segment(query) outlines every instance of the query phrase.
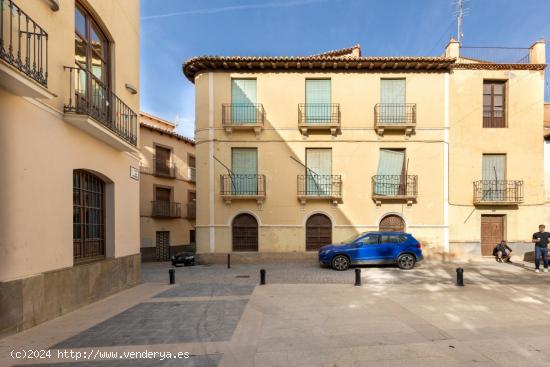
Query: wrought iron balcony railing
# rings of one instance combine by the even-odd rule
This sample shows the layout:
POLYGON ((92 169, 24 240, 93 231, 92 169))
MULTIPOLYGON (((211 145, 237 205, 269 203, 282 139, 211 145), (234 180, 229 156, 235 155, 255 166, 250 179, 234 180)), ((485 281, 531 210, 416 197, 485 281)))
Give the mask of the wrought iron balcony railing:
POLYGON ((460 57, 474 61, 485 63, 512 64, 530 64, 530 49, 528 48, 493 47, 472 47, 462 46, 460 49, 460 57))
POLYGON ((473 186, 474 188, 474 204, 511 205, 523 202, 523 181, 519 180, 480 180, 474 182, 473 186))
POLYGON ((407 125, 412 125, 413 127, 416 123, 416 103, 410 103, 401 104, 393 103, 380 103, 375 105, 375 121, 377 126, 407 125))
POLYGON ((11 0, 0 0, 0 58, 37 82, 46 87, 48 76, 48 35, 42 27, 41 27, 11 0))
POLYGON ((176 202, 164 201, 152 201, 152 217, 163 218, 177 218, 181 217, 181 203, 176 202))
POLYGON ((262 104, 258 103, 253 103, 247 104, 241 103, 243 104, 222 104, 222 122, 224 126, 243 125, 264 125, 265 112, 262 104))
POLYGON ((384 199, 399 199, 414 200, 418 194, 418 176, 414 175, 374 175, 372 178, 372 196, 374 200, 378 202, 384 199))
POLYGON ((319 124, 336 125, 340 125, 340 105, 337 103, 304 103, 298 105, 299 117, 299 125, 308 124, 314 125, 319 124))
POLYGON ((187 218, 190 219, 195 219, 196 217, 196 204, 195 202, 191 202, 187 204, 187 218))
POLYGON ((176 165, 168 159, 158 158, 155 156, 153 156, 154 175, 158 176, 162 176, 172 178, 176 178, 176 165))
POLYGON ((321 198, 333 198, 338 199, 342 198, 342 179, 341 175, 321 175, 310 174, 306 175, 297 175, 297 188, 298 196, 308 198, 316 197, 321 198))
POLYGON ((265 198, 266 190, 265 175, 261 174, 225 174, 220 176, 221 182, 221 194, 225 201, 229 203, 232 198, 255 198, 260 202, 265 198))
POLYGON ((93 118, 120 138, 133 146, 137 146, 137 114, 127 105, 99 79, 90 72, 79 67, 65 67, 69 72, 69 87, 68 100, 64 106, 64 112, 86 115, 93 118))

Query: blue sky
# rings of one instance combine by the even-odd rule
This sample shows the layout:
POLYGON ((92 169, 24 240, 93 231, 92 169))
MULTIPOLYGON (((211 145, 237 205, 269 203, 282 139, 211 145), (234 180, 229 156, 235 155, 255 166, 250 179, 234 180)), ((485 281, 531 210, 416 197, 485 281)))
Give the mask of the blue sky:
MULTIPOLYGON (((188 58, 201 55, 307 55, 347 47, 360 43, 363 55, 440 55, 450 36, 456 36, 456 0, 141 0, 141 109, 179 124, 177 131, 193 138, 194 124, 194 86, 183 76, 181 65, 188 58)), ((550 41, 550 0, 470 0, 465 2, 466 12, 463 28, 464 46, 493 46, 528 47, 536 40, 542 38, 550 41)), ((550 96, 546 87, 546 100, 550 96)))

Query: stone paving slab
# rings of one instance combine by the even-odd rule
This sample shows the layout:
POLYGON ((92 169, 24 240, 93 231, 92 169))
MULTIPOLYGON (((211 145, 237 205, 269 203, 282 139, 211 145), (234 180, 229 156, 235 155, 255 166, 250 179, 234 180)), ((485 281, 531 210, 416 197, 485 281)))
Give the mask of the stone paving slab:
POLYGON ((240 301, 175 302, 141 303, 109 319, 51 347, 55 349, 112 346, 167 344, 191 342, 202 342, 225 341, 230 339, 235 329, 247 302, 245 299, 240 301))
MULTIPOLYGON (((205 355, 201 356, 191 356, 187 359, 172 359, 168 360, 148 359, 122 360, 109 360, 93 361, 71 362, 36 364, 26 364, 25 367, 135 367, 189 367, 217 367, 221 358, 221 355, 205 355)), ((22 365, 16 365, 13 367, 20 366, 24 366, 22 365)))
POLYGON ((178 297, 203 297, 207 296, 211 297, 228 296, 243 296, 252 294, 255 287, 255 284, 225 284, 213 283, 209 284, 201 283, 193 283, 189 284, 180 285, 162 292, 156 295, 155 298, 178 297))

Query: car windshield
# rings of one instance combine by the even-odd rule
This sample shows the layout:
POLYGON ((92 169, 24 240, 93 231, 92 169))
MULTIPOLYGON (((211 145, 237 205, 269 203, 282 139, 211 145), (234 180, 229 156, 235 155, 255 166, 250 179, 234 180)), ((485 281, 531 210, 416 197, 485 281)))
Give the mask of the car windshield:
POLYGON ((340 243, 346 244, 351 243, 360 237, 368 233, 369 232, 361 232, 363 233, 355 234, 346 240, 345 240, 340 243))

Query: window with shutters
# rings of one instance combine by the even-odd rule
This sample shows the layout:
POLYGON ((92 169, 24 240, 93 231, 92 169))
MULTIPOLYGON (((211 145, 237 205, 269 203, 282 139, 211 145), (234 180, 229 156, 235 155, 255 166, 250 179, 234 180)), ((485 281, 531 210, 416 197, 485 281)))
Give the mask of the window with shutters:
POLYGON ((483 128, 505 128, 506 126, 505 112, 506 92, 506 81, 483 81, 483 128))
POLYGON ((257 83, 256 79, 232 79, 231 96, 231 122, 234 124, 254 124, 258 122, 257 109, 257 102, 256 97, 257 91, 257 83))
POLYGON ((306 168, 305 172, 306 178, 306 195, 327 196, 332 192, 332 149, 328 148, 314 149, 310 148, 306 150, 306 168))
POLYGON ((233 195, 258 195, 258 173, 257 150, 256 148, 232 148, 232 191, 233 195))
POLYGON ((306 110, 305 123, 327 123, 331 122, 331 79, 306 79, 306 110))

